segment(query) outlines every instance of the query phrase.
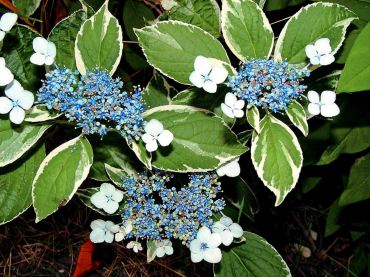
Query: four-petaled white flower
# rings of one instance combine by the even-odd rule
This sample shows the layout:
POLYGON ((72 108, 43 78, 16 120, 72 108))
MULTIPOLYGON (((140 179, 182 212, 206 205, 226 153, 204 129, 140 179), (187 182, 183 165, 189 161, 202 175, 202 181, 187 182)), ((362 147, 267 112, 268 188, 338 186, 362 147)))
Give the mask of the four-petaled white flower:
POLYGON ((197 263, 204 260, 210 263, 220 263, 222 256, 221 250, 217 247, 221 244, 221 236, 215 233, 211 233, 211 230, 207 227, 201 227, 198 232, 196 239, 192 240, 190 244, 191 258, 192 262, 197 263))
POLYGON ((52 65, 56 56, 56 47, 54 43, 49 41, 42 37, 38 37, 33 40, 33 48, 35 52, 31 57, 30 59, 31 63, 38 65, 52 65))
POLYGON ((115 224, 111 221, 106 221, 99 219, 98 219, 91 222, 90 226, 92 230, 90 234, 90 240, 94 243, 100 243, 105 242, 109 243, 113 242, 114 236, 114 232, 113 234, 112 228, 115 224))
POLYGON ((340 112, 340 110, 338 106, 335 102, 336 98, 336 96, 335 92, 331 91, 323 91, 321 94, 321 98, 320 95, 315 91, 309 91, 307 96, 310 102, 308 106, 308 110, 310 114, 314 115, 318 115, 320 114, 325 117, 332 117, 337 116, 340 112))
POLYGON ((29 110, 32 106, 34 102, 34 95, 30 92, 25 90, 19 82, 14 79, 11 83, 6 86, 5 91, 6 96, 0 97, 0 114, 6 114, 10 112, 9 117, 10 121, 16 124, 21 124, 25 117, 25 110, 29 110))
POLYGON ((11 29, 15 24, 18 18, 17 14, 13 13, 6 13, 1 17, 0 22, 0 40, 1 42, 4 38, 6 33, 10 31, 11 29))
POLYGON ((108 183, 104 183, 100 186, 100 190, 91 196, 91 201, 93 205, 100 209, 103 209, 106 213, 111 214, 115 213, 118 209, 119 207, 119 202, 121 202, 123 198, 123 192, 117 189, 112 185, 108 183))
POLYGON ((238 238, 242 237, 243 233, 243 230, 239 224, 233 222, 231 218, 224 216, 221 219, 212 226, 212 232, 220 234, 222 242, 225 246, 228 246, 233 242, 234 238, 238 238))
POLYGON ((216 170, 217 174, 221 177, 225 175, 229 177, 235 177, 239 176, 241 171, 239 163, 239 158, 235 159, 230 162, 223 165, 216 170))
POLYGON ((142 137, 143 142, 146 144, 146 148, 148 152, 153 152, 157 150, 158 148, 158 143, 162 146, 164 147, 170 145, 174 137, 172 133, 168 130, 164 130, 163 124, 157 120, 155 119, 151 119, 147 124, 144 129, 145 133, 142 137))
POLYGON ((132 231, 133 227, 130 221, 128 221, 121 225, 116 225, 112 226, 111 230, 114 234, 115 232, 115 240, 118 242, 122 241, 127 235, 128 234, 132 231))
POLYGON ((201 56, 197 56, 194 63, 194 70, 191 74, 189 78, 192 84, 199 88, 203 88, 206 91, 210 93, 215 93, 217 90, 217 85, 223 83, 226 79, 228 75, 227 70, 223 66, 216 63, 205 57, 201 56))
POLYGON ((137 253, 143 249, 141 243, 140 243, 136 241, 131 241, 127 244, 127 248, 129 249, 133 249, 134 252, 137 253))
POLYGON ((245 115, 243 109, 245 105, 245 101, 243 100, 238 100, 236 96, 235 95, 231 93, 227 93, 225 97, 225 102, 221 104, 221 108, 224 114, 231 118, 241 118, 245 115))
POLYGON ((0 57, 0 86, 5 86, 12 82, 14 80, 14 76, 10 70, 6 67, 6 63, 4 58, 2 57, 0 57))
POLYGON ((170 240, 166 239, 167 240, 156 241, 155 246, 156 246, 155 255, 160 258, 166 255, 172 255, 174 251, 173 250, 172 243, 170 240))
POLYGON ((305 47, 305 51, 307 56, 310 60, 311 65, 328 65, 334 62, 335 59, 332 53, 332 49, 330 45, 330 40, 327 38, 319 38, 314 44, 310 44, 305 47))

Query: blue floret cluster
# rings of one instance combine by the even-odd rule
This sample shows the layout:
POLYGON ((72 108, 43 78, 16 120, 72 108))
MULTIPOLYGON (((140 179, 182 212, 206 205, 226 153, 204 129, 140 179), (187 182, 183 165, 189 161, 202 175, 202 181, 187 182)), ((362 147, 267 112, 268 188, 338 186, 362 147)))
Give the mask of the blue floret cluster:
POLYGON ((127 198, 122 216, 123 222, 131 221, 134 230, 126 236, 145 239, 179 239, 185 244, 195 238, 200 227, 205 226, 211 227, 213 224, 212 215, 223 210, 225 203, 223 199, 216 199, 218 193, 222 191, 220 182, 217 181, 217 175, 205 173, 201 174, 193 174, 189 175, 189 184, 178 190, 175 187, 169 188, 165 185, 172 180, 172 176, 156 173, 150 176, 146 173, 142 173, 137 177, 127 177, 123 179, 123 189, 127 198))
POLYGON ((87 72, 86 75, 80 75, 78 71, 74 71, 65 69, 56 69, 47 73, 43 85, 37 94, 37 99, 39 103, 45 104, 48 109, 64 113, 68 121, 75 122, 77 127, 82 129, 83 134, 99 134, 103 136, 107 133, 109 129, 115 129, 130 142, 132 139, 139 140, 143 132, 144 122, 142 115, 145 108, 140 87, 136 87, 132 93, 128 93, 122 90, 123 83, 119 78, 113 79, 108 72, 98 70, 91 72, 87 72))
POLYGON ((285 111, 290 103, 294 100, 300 98, 306 89, 306 86, 302 85, 303 78, 309 76, 309 71, 305 69, 299 69, 285 61, 280 62, 276 62, 272 60, 258 59, 252 59, 242 64, 238 72, 235 76, 229 78, 228 86, 234 95, 246 101, 249 105, 263 108, 275 113, 285 111))

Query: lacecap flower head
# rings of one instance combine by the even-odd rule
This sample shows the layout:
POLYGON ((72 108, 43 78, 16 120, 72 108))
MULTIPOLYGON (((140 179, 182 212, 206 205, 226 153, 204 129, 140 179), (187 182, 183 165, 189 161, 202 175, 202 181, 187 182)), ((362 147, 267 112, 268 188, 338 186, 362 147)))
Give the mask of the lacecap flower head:
POLYGON ((288 105, 294 100, 301 97, 303 92, 306 90, 306 86, 302 85, 303 78, 309 76, 309 72, 304 69, 299 69, 292 65, 291 65, 284 61, 280 62, 276 62, 272 60, 258 59, 252 59, 242 64, 237 74, 229 79, 228 85, 234 95, 241 99, 246 101, 248 105, 255 105, 255 106, 270 110, 272 112, 281 112, 285 111, 288 105))
POLYGON ((139 140, 144 130, 144 121, 142 115, 145 107, 143 101, 140 87, 136 87, 132 93, 127 92, 122 90, 123 83, 119 78, 113 79, 107 71, 102 71, 96 70, 81 76, 77 71, 73 71, 69 69, 56 69, 46 74, 46 78, 41 89, 37 93, 38 102, 45 104, 48 109, 52 109, 64 113, 66 117, 69 121, 76 122, 76 126, 82 128, 83 134, 92 134, 97 133, 103 136, 107 133, 109 129, 113 128, 120 132, 122 136, 131 141, 131 139, 139 140))

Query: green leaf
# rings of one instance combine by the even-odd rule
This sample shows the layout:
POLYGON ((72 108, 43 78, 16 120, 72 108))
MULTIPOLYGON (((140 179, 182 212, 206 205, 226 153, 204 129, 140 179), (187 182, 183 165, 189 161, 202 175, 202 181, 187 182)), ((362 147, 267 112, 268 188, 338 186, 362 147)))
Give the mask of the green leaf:
POLYGON ((356 19, 355 14, 346 8, 337 4, 325 3, 316 3, 306 6, 300 10, 293 16, 288 21, 281 32, 276 44, 274 56, 275 60, 287 59, 289 63, 297 64, 298 63, 306 63, 307 61, 305 51, 305 47, 310 44, 321 38, 329 38, 331 46, 333 50, 332 53, 335 54, 341 46, 345 38, 346 29, 353 20, 356 19))
POLYGON ((255 106, 253 106, 246 110, 246 112, 247 120, 250 126, 258 133, 260 132, 260 114, 258 108, 255 106))
POLYGON ((139 71, 149 66, 139 46, 137 45, 133 45, 125 44, 123 50, 123 54, 125 59, 129 65, 129 66, 133 68, 134 70, 139 71), (136 47, 138 49, 139 53, 136 51, 136 47))
POLYGON ((370 153, 356 160, 350 171, 348 183, 344 191, 340 197, 339 204, 341 206, 345 206, 354 203, 366 200, 370 198, 370 153))
POLYGON ((105 168, 110 180, 116 185, 118 186, 122 186, 122 179, 129 176, 137 178, 138 177, 138 173, 134 167, 132 167, 132 165, 128 163, 127 163, 123 166, 125 167, 117 168, 113 167, 107 164, 106 163, 105 168))
POLYGON ((171 91, 175 91, 175 89, 169 85, 165 79, 159 74, 155 71, 151 80, 146 88, 143 93, 142 96, 147 108, 152 108, 164 105, 166 105, 170 104, 170 100, 171 91))
POLYGON ((341 228, 342 224, 340 224, 339 220, 343 209, 339 206, 339 199, 337 199, 330 207, 328 215, 326 220, 325 233, 325 237, 329 236, 333 234, 341 228))
POLYGON ((6 223, 16 218, 32 205, 32 198, 31 194, 32 190, 32 182, 38 168, 45 156, 45 147, 43 145, 37 149, 26 158, 8 167, 0 169, 0 224, 6 223))
POLYGON ((54 112, 48 110, 44 105, 39 104, 34 106, 26 113, 25 122, 36 123, 48 121, 55 119, 61 116, 63 114, 59 114, 53 113, 54 112))
POLYGON ((216 37, 220 37, 220 10, 218 5, 215 0, 177 0, 175 5, 168 13, 169 19, 176 20, 191 24, 199 27, 216 37))
POLYGON ((284 9, 291 6, 299 5, 305 2, 307 0, 278 0, 280 1, 272 0, 267 0, 266 9, 268 11, 272 11, 284 9))
POLYGON ((35 13, 35 12, 38 8, 40 6, 41 0, 12 0, 12 1, 15 7, 16 5, 17 10, 20 14, 21 15, 25 17, 28 17, 35 13))
POLYGON ((292 123, 302 132, 304 136, 307 136, 309 131, 308 126, 306 115, 306 111, 298 101, 293 101, 288 107, 286 111, 287 115, 292 123))
POLYGON ((338 88, 338 92, 345 92, 349 93, 352 92, 370 90, 370 55, 369 51, 370 31, 370 24, 369 22, 361 32, 355 42, 350 52, 346 63, 342 73, 339 80, 338 88))
POLYGON ((149 263, 155 259, 156 257, 156 248, 157 250, 155 240, 147 240, 147 263, 149 263))
POLYGON ((139 42, 149 63, 163 74, 175 80, 180 83, 187 84, 191 84, 189 77, 194 68, 194 62, 196 57, 200 55, 210 58, 218 59, 228 67, 230 63, 225 50, 220 42, 211 35, 200 28, 192 25, 177 21, 167 21, 165 22, 160 22, 152 26, 141 29, 136 29, 135 32, 138 36, 139 42))
POLYGON ((238 222, 240 220, 242 214, 243 214, 253 221, 255 215, 259 210, 259 205, 256 197, 253 192, 249 186, 240 176, 236 178, 225 178, 225 180, 222 180, 222 184, 224 184, 224 193, 225 197, 233 206, 239 210, 238 222))
POLYGON ((91 196, 97 192, 99 191, 100 187, 94 187, 92 188, 78 189, 78 192, 77 190, 76 194, 83 204, 87 206, 89 208, 95 211, 104 216, 116 216, 121 214, 121 212, 125 205, 125 200, 122 201, 120 206, 117 211, 113 214, 109 214, 107 213, 103 210, 96 207, 91 201, 91 196))
POLYGON ((133 140, 129 146, 139 160, 150 170, 152 169, 152 165, 151 163, 152 157, 150 153, 146 151, 145 145, 141 139, 139 142, 134 141, 133 140))
POLYGON ((268 243, 265 239, 251 232, 244 232, 243 238, 246 240, 245 242, 228 248, 222 252, 222 259, 220 263, 215 266, 215 276, 220 277, 230 276, 261 277, 271 276, 276 277, 284 277, 291 276, 289 268, 283 259, 273 246, 268 243))
POLYGON ((12 163, 20 158, 36 144, 45 132, 51 125, 28 125, 24 124, 18 127, 11 124, 10 121, 0 119, 0 167, 3 167, 7 165, 12 163))
POLYGON ((274 35, 267 18, 260 7, 256 3, 251 0, 224 0, 222 8, 222 29, 226 43, 235 56, 236 56, 242 61, 252 58, 265 58, 269 57, 273 49, 274 35))
POLYGON ((150 8, 141 1, 131 0, 126 0, 123 10, 123 19, 124 27, 129 38, 133 41, 137 41, 137 37, 135 33, 134 34, 134 29, 138 29, 148 25, 147 22, 155 20, 155 15, 151 8, 150 8))
POLYGON ((36 65, 35 65, 30 62, 30 58, 34 51, 32 45, 33 39, 40 36, 40 35, 32 30, 28 27, 20 25, 15 25, 7 35, 5 36, 3 48, 1 50, 2 55, 6 61, 6 65, 11 71, 14 75, 15 79, 19 81, 23 86, 26 89, 30 91, 36 91, 40 86, 40 76, 43 76, 44 68, 36 65))
POLYGON ((80 136, 61 145, 49 153, 42 163, 38 170, 32 185, 32 196, 33 204, 36 215, 36 223, 58 210, 59 206, 63 206, 69 202, 81 184, 87 177, 93 161, 93 154, 91 146, 86 138, 80 136))
POLYGON ((169 130, 173 133, 174 138, 170 146, 162 148, 152 154, 152 165, 159 169, 177 172, 202 172, 212 170, 227 162, 232 160, 241 155, 246 151, 246 147, 240 144, 236 136, 224 123, 219 117, 208 111, 188 106, 174 105, 162 106, 149 110, 143 114, 145 120, 156 119, 163 123, 165 129, 169 130))
POLYGON ((57 51, 56 52, 57 54, 55 59, 55 63, 60 67, 64 67, 68 68, 72 70, 76 69, 75 57, 74 56, 75 46, 75 42, 76 38, 81 26, 87 18, 87 14, 82 10, 78 10, 78 11, 60 21, 52 30, 49 35, 48 39, 55 43, 57 51))
POLYGON ((101 70, 107 70, 112 76, 119 64, 121 59, 123 46, 122 40, 122 31, 117 19, 108 11, 108 1, 106 1, 104 5, 98 10, 98 12, 85 22, 81 27, 77 35, 75 46, 75 53, 76 65, 81 74, 86 74, 87 71, 92 71, 98 68, 101 70))
POLYGON ((286 196, 296 185, 301 169, 303 161, 302 151, 297 138, 290 128, 282 122, 268 113, 260 122, 260 133, 253 132, 251 149, 252 161, 259 177, 263 182, 276 196, 276 206, 281 204, 286 196))
POLYGON ((338 56, 335 62, 338 64, 345 64, 347 60, 349 54, 360 32, 360 30, 358 29, 354 29, 356 30, 351 31, 347 37, 344 42, 341 50, 338 54, 338 56))

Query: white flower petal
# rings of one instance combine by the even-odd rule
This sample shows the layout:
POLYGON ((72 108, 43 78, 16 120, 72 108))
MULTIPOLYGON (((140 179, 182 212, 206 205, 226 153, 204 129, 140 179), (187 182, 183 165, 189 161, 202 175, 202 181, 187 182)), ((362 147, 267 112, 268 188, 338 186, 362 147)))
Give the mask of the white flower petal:
POLYGON ((124 226, 125 229, 125 233, 128 234, 133 230, 133 226, 132 226, 131 222, 126 222, 124 226))
POLYGON ((116 188, 112 195, 112 199, 118 203, 122 201, 124 193, 123 195, 123 192, 117 189, 116 188))
POLYGON ((174 137, 172 133, 168 130, 164 130, 158 137, 158 141, 160 145, 164 147, 170 145, 173 140, 174 137))
POLYGON ((227 230, 226 230, 221 233, 222 243, 223 245, 227 246, 231 245, 231 244, 233 241, 234 237, 231 231, 227 230))
POLYGON ((226 227, 229 227, 232 223, 233 225, 233 222, 231 218, 226 216, 225 216, 221 217, 221 218, 219 222, 226 227))
POLYGON ((6 66, 6 63, 4 58, 2 57, 0 57, 0 68, 2 68, 6 66))
POLYGON ((116 224, 116 225, 111 226, 109 230, 113 233, 117 233, 122 231, 122 227, 116 224))
POLYGON ((194 68, 196 72, 202 75, 208 75, 212 69, 212 65, 211 61, 207 58, 202 56, 197 56, 194 62, 194 68))
POLYGON ((244 111, 240 109, 235 109, 234 108, 233 113, 236 118, 242 118, 244 115, 244 111))
POLYGON ((308 99, 311 103, 316 103, 316 104, 320 102, 320 96, 316 91, 310 90, 312 91, 309 91, 307 95, 308 99))
POLYGON ((310 103, 308 106, 308 112, 312 115, 316 115, 320 114, 320 105, 315 103, 310 103))
POLYGON ((121 232, 119 232, 115 234, 115 241, 119 242, 123 240, 125 238, 125 234, 121 232))
POLYGON ((190 242, 190 246, 189 247, 191 252, 194 253, 198 253, 202 251, 201 248, 202 241, 199 239, 195 239, 190 242))
POLYGON ((108 183, 105 183, 101 184, 100 189, 100 193, 101 191, 104 195, 111 196, 113 194, 116 189, 115 188, 112 184, 108 183))
POLYGON ((204 75, 203 77, 200 73, 196 72, 198 71, 193 71, 190 75, 189 78, 190 82, 195 86, 199 88, 202 88, 203 85, 205 81, 204 75))
POLYGON ((34 95, 29 91, 23 90, 22 94, 19 100, 18 101, 18 105, 24 109, 25 110, 29 110, 32 106, 34 102, 34 95))
POLYGON ((147 151, 149 152, 153 152, 157 150, 158 149, 158 145, 156 140, 154 140, 150 142, 145 145, 147 151))
POLYGON ((48 47, 48 42, 45 38, 41 37, 38 37, 33 40, 33 48, 35 52, 40 54, 47 55, 48 47))
POLYGON ((333 104, 335 102, 336 98, 336 93, 333 91, 326 90, 322 92, 321 95, 320 103, 323 104, 333 104))
POLYGON ((215 248, 219 246, 222 242, 221 235, 218 233, 212 233, 209 237, 207 244, 208 247, 211 248, 215 248))
POLYGON ((106 198, 105 194, 99 191, 93 194, 90 199, 91 203, 98 208, 101 209, 105 206, 107 202, 107 198, 106 198))
POLYGON ((108 231, 106 233, 105 231, 105 236, 104 238, 105 242, 110 243, 112 243, 114 239, 114 234, 108 231))
POLYGON ((0 30, 0 41, 4 41, 3 40, 5 36, 5 32, 0 30))
POLYGON ((5 86, 12 82, 14 80, 14 76, 10 70, 8 68, 4 67, 0 67, 0 86, 5 86))
POLYGON ((54 59, 56 56, 56 45, 52 42, 49 41, 47 47, 47 55, 52 59, 54 59))
POLYGON ((331 54, 326 54, 320 57, 320 64, 323 65, 328 65, 332 64, 335 60, 335 57, 331 54))
POLYGON ((5 97, 0 97, 0 114, 6 114, 10 112, 13 107, 13 103, 12 102, 9 98, 5 97))
POLYGON ((332 49, 330 45, 330 40, 327 38, 321 38, 315 42, 315 48, 319 55, 323 55, 328 54, 332 51, 332 49))
POLYGON ((11 83, 6 86, 5 91, 5 95, 9 98, 14 101, 18 101, 22 98, 24 89, 23 88, 21 84, 16 80, 13 80, 11 83))
POLYGON ((305 49, 306 56, 311 59, 312 57, 316 57, 318 54, 314 45, 310 44, 306 46, 305 49))
POLYGON ((24 121, 25 115, 25 111, 20 107, 14 107, 10 112, 9 114, 9 118, 12 123, 16 124, 20 124, 24 121))
POLYGON ((334 104, 330 104, 322 105, 321 108, 321 115, 325 117, 332 117, 337 116, 340 112, 340 110, 337 104, 333 103, 334 104))
POLYGON ((226 227, 226 226, 219 221, 217 221, 212 227, 212 232, 215 233, 220 233, 224 231, 226 227))
POLYGON ((320 56, 314 56, 310 58, 310 63, 313 65, 319 65, 320 63, 320 56))
POLYGON ((203 260, 204 258, 205 253, 203 252, 199 252, 197 253, 191 252, 191 260, 193 263, 197 263, 203 260))
POLYGON ((235 238, 241 238, 239 237, 243 236, 244 231, 243 231, 242 227, 238 224, 236 223, 234 223, 230 225, 229 228, 231 232, 235 238))
POLYGON ((174 251, 172 246, 165 246, 164 248, 166 255, 172 255, 174 251))
POLYGON ((205 81, 203 85, 203 89, 209 93, 215 93, 217 90, 217 84, 215 82, 207 80, 208 81, 205 81))
POLYGON ((228 75, 228 71, 222 66, 215 66, 214 68, 213 66, 211 73, 210 71, 209 77, 214 83, 219 84, 223 83, 226 79, 228 75))
POLYGON ((100 219, 99 219, 92 221, 90 225, 90 228, 94 230, 95 229, 103 229, 105 226, 105 221, 100 219))
POLYGON ((1 17, 0 24, 0 29, 6 32, 10 31, 11 29, 15 24, 18 18, 17 14, 13 13, 6 13, 1 17))
POLYGON ((130 241, 127 245, 126 247, 129 249, 133 248, 136 242, 134 241, 130 241))
POLYGON ((157 248, 155 252, 156 256, 160 258, 165 256, 166 252, 165 254, 165 250, 164 247, 161 247, 157 248))
POLYGON ((141 137, 144 143, 148 143, 154 141, 152 140, 156 140, 155 137, 154 137, 151 135, 146 133, 141 136, 143 137, 141 137))
POLYGON ((155 119, 151 119, 146 125, 144 129, 145 131, 145 133, 147 133, 153 136, 157 136, 161 133, 163 132, 164 128, 163 129, 163 124, 159 121, 155 119))
POLYGON ((90 240, 94 243, 100 243, 104 242, 105 238, 105 232, 101 229, 94 229, 90 234, 90 240))
POLYGON ((245 105, 245 101, 243 100, 239 100, 235 103, 234 107, 235 109, 239 109, 239 110, 243 109, 245 105))
POLYGON ((119 206, 120 205, 116 202, 112 201, 108 201, 108 203, 107 201, 103 207, 103 209, 106 213, 110 214, 113 214, 118 210, 119 206))
POLYGON ((227 106, 232 107, 234 107, 236 104, 238 100, 236 96, 232 93, 227 93, 225 96, 225 100, 224 102, 227 106))
POLYGON ((210 239, 211 233, 210 229, 207 227, 204 226, 200 228, 197 234, 197 239, 198 239, 202 242, 206 242, 210 239))
POLYGON ((226 176, 231 177, 236 177, 240 175, 240 170, 241 172, 240 166, 238 162, 239 161, 233 161, 226 165, 225 164, 226 168, 226 176))
POLYGON ((48 65, 49 66, 53 64, 54 60, 55 59, 49 56, 45 56, 45 65, 48 65))
POLYGON ((226 175, 227 170, 228 169, 224 167, 226 166, 223 166, 219 167, 216 171, 217 175, 221 177, 226 175))
POLYGON ((210 263, 218 263, 220 262, 222 258, 222 254, 220 249, 218 248, 209 248, 211 249, 207 249, 204 254, 204 260, 210 263))
POLYGON ((236 117, 234 115, 233 109, 225 104, 223 103, 221 103, 221 109, 225 115, 231 118, 232 118, 236 117))
POLYGON ((45 64, 45 56, 42 54, 38 53, 34 53, 30 58, 30 62, 36 65, 40 65, 40 66, 45 64))

